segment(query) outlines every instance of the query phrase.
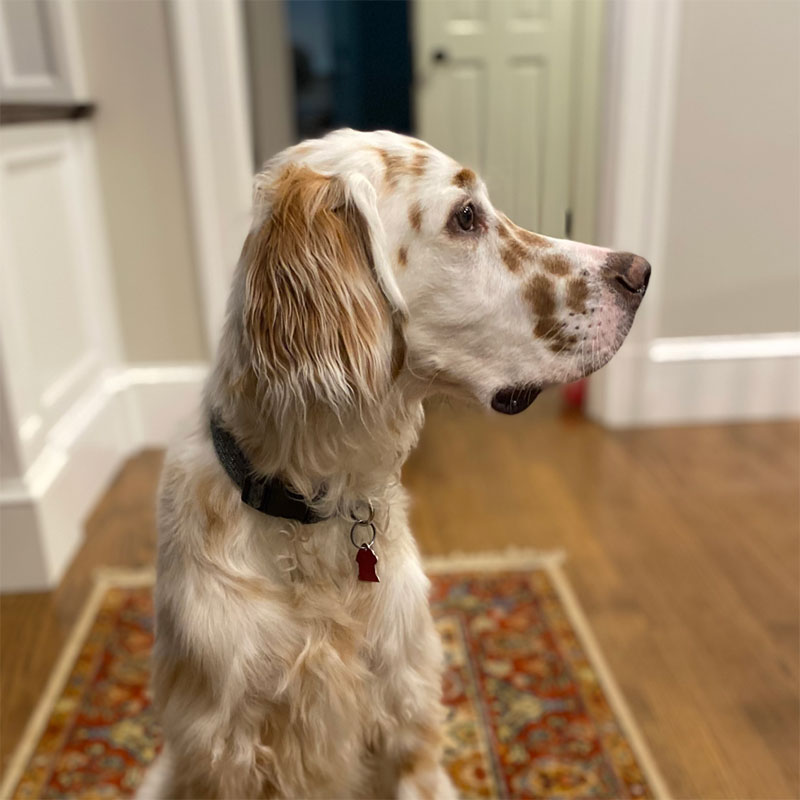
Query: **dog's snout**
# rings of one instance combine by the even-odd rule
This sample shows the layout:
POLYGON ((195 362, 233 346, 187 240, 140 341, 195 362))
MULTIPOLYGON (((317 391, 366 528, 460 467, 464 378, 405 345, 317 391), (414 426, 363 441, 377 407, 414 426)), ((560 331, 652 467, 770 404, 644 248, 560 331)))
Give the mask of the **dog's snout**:
POLYGON ((605 264, 607 279, 624 293, 635 295, 641 298, 647 289, 651 272, 651 266, 645 259, 635 254, 624 252, 612 252, 607 258, 605 264))

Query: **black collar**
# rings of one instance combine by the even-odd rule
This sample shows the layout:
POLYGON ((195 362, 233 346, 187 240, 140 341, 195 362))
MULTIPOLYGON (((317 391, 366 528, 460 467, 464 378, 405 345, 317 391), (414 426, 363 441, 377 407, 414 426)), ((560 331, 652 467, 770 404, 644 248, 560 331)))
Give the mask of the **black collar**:
POLYGON ((235 485, 241 489, 241 498, 244 503, 267 515, 294 520, 307 524, 316 523, 329 518, 318 515, 303 497, 294 492, 278 479, 256 474, 252 466, 231 433, 223 428, 213 413, 210 420, 210 432, 216 454, 225 471, 235 485))

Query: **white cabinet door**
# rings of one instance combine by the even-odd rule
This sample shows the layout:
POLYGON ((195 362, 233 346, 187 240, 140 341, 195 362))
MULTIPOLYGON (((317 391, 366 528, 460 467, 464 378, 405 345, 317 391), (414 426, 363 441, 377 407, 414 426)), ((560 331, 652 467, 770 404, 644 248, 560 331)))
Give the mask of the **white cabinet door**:
POLYGON ((572 44, 575 12, 573 0, 417 0, 415 7, 415 59, 418 132, 422 138, 480 172, 489 185, 493 201, 521 225, 553 236, 564 236, 568 202, 569 172, 572 44))
POLYGON ((86 91, 85 78, 79 52, 79 44, 72 4, 74 0, 0 0, 0 99, 5 102, 40 103, 67 102, 85 98, 86 91))
POLYGON ((0 415, 3 426, 0 457, 4 462, 0 475, 0 589, 7 591, 52 587, 82 540, 84 517, 116 469, 128 447, 128 410, 108 396, 107 377, 119 365, 119 348, 91 129, 87 122, 6 125, 0 128, 0 415))

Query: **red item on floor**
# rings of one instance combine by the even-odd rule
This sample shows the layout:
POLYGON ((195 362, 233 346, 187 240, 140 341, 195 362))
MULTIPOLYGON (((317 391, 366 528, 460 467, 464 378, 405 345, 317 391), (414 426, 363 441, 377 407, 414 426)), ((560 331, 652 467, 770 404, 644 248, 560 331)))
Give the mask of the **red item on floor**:
POLYGON ((582 410, 584 406, 586 394, 586 379, 582 379, 563 386, 563 396, 566 407, 573 409, 582 410))

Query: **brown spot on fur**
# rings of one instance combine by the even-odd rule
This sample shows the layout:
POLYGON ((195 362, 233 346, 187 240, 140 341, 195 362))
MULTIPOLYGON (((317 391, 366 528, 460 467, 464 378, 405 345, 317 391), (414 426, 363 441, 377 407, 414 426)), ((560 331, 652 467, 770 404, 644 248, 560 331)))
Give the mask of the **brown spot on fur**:
POLYGON ((561 328, 553 338, 551 342, 548 346, 551 351, 555 353, 570 352, 575 344, 577 343, 578 339, 575 335, 567 335, 561 328))
POLYGON ((390 188, 394 188, 402 174, 406 171, 407 167, 405 160, 402 156, 390 153, 384 149, 377 149, 385 169, 384 179, 390 188))
POLYGON ((520 227, 516 227, 515 232, 516 234, 521 241, 531 247, 539 249, 551 248, 552 244, 547 238, 520 227))
POLYGON ((577 313, 585 313, 586 309, 585 303, 589 295, 589 290, 586 281, 581 278, 573 278, 568 282, 567 287, 566 302, 569 309, 577 313))
POLYGON ((421 230, 422 220, 422 210, 419 202, 415 202, 409 210, 409 221, 413 229, 418 232, 421 230))
POLYGON ((498 231, 502 237, 513 236, 527 246, 539 249, 543 249, 551 247, 552 243, 545 237, 527 230, 517 225, 510 220, 507 215, 501 213, 498 227, 498 231))
POLYGON ((398 251, 397 260, 399 265, 404 269, 407 265, 407 260, 408 250, 406 246, 401 246, 398 251))
POLYGON ((577 343, 577 337, 573 335, 567 335, 564 330, 565 326, 564 322, 552 316, 539 318, 534 328, 534 334, 537 338, 544 339, 548 344, 548 349, 555 353, 567 352, 573 345, 577 343))
POLYGON ((467 188, 475 184, 477 180, 477 176, 471 169, 464 167, 459 170, 454 176, 452 180, 452 184, 461 188, 467 188))
POLYGON ((193 485, 195 506, 202 518, 203 526, 207 533, 223 523, 224 509, 220 507, 219 499, 214 496, 217 483, 211 475, 201 473, 193 485))
POLYGON ((571 263, 566 257, 560 254, 552 254, 543 256, 539 263, 542 269, 553 275, 560 276, 568 274, 571 269, 571 263))
POLYGON ((428 160, 428 155, 425 151, 420 151, 415 153, 411 162, 410 171, 413 176, 418 178, 424 175, 428 160))
MULTIPOLYGON (((534 274, 526 284, 524 292, 525 299, 529 302, 536 316, 540 318, 539 323, 543 322, 545 318, 550 318, 554 314, 556 307, 556 300, 553 283, 550 279, 541 274, 534 274)), ((539 324, 537 324, 537 336, 545 335, 538 332, 539 324)))
POLYGON ((500 222, 497 229, 499 234, 500 238, 506 240, 512 237, 512 233, 508 226, 504 223, 500 222))
POLYGON ((421 150, 428 150, 432 149, 430 145, 418 139, 410 138, 410 142, 411 146, 421 150))
POLYGON ((501 250, 501 257, 505 265, 510 271, 515 273, 520 271, 523 262, 528 254, 526 249, 517 241, 512 239, 505 244, 501 250))
POLYGON ((400 323, 395 317, 393 328, 393 336, 392 361, 391 370, 392 380, 396 380, 398 376, 405 364, 407 355, 407 343, 400 323))
POLYGON ((569 336, 557 335, 548 345, 548 349, 555 354, 570 353, 578 340, 575 336, 569 336))
POLYGON ((549 316, 543 316, 538 319, 534 329, 534 333, 537 338, 548 339, 556 338, 559 324, 555 317, 549 316))

